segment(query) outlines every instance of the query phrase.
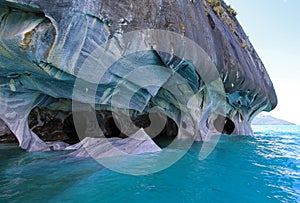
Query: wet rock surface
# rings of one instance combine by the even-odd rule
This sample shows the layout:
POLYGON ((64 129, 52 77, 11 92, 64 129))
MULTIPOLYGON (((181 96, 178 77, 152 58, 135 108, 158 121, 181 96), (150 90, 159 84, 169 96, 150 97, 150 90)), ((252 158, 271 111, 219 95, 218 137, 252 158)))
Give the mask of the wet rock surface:
MULTIPOLYGON (((246 135, 252 134, 250 122, 260 111, 271 111, 277 104, 277 98, 271 81, 262 62, 235 17, 236 12, 222 1, 169 1, 137 0, 133 1, 99 0, 94 1, 84 0, 67 1, 21 0, 8 1, 2 0, 0 4, 0 97, 0 117, 17 138, 22 148, 31 151, 48 149, 49 147, 44 141, 52 141, 61 140, 72 144, 78 141, 75 135, 70 115, 72 108, 72 103, 75 80, 80 77, 80 71, 88 59, 94 57, 93 52, 112 38, 118 45, 120 50, 126 50, 125 45, 121 43, 122 36, 127 32, 140 30, 141 39, 130 39, 128 45, 133 46, 148 42, 145 29, 156 29, 174 32, 195 42, 204 50, 217 69, 225 91, 226 103, 226 129, 220 126, 220 130, 246 135)), ((128 108, 138 127, 148 124, 145 118, 152 106, 160 106, 176 124, 179 131, 192 132, 196 124, 200 130, 195 133, 196 140, 201 140, 214 119, 213 112, 214 102, 219 99, 210 97, 203 79, 196 71, 192 61, 188 62, 175 56, 161 52, 151 46, 151 50, 127 55, 121 60, 113 64, 106 73, 96 88, 95 109, 105 112, 106 116, 97 118, 102 127, 107 125, 107 136, 118 133, 117 137, 124 137, 123 133, 114 128, 108 106, 113 106, 111 100, 119 83, 124 82, 126 75, 142 66, 149 65, 163 66, 172 73, 176 73, 185 78, 195 94, 197 110, 193 118, 179 123, 180 111, 178 101, 173 97, 182 98, 185 92, 175 87, 180 85, 178 81, 173 81, 166 71, 157 72, 155 77, 173 90, 172 95, 161 88, 148 88, 139 90, 128 108)), ((98 74, 91 69, 81 78, 86 86, 74 99, 78 102, 85 103, 87 99, 87 92, 91 91, 95 82, 93 78, 98 74)), ((124 92, 132 91, 132 83, 124 85, 124 92)), ((126 120, 121 120, 122 125, 127 126, 128 133, 132 133, 130 125, 126 125, 126 120)), ((9 135, 7 128, 1 127, 0 134, 9 135)), ((176 52, 181 48, 174 46, 168 53, 176 52)), ((112 46, 107 44, 107 51, 112 50, 112 46)), ((188 53, 195 50, 183 50, 188 53)), ((147 78, 141 72, 140 76, 147 78)), ((107 60, 100 57, 100 61, 107 60)))
POLYGON ((1 120, 0 121, 0 142, 3 143, 10 143, 17 142, 17 140, 13 133, 10 130, 6 124, 1 120))

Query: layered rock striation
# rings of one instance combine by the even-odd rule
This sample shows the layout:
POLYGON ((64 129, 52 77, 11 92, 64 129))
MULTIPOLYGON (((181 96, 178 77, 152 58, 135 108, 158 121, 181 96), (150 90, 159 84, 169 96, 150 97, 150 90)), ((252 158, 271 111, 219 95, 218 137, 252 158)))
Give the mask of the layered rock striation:
MULTIPOLYGON (((74 119, 72 119, 74 112, 88 112, 96 110, 97 120, 104 136, 126 137, 142 128, 147 129, 151 122, 149 116, 154 106, 160 110, 155 115, 161 118, 164 113, 169 121, 163 128, 162 136, 172 137, 172 133, 180 133, 203 141, 211 126, 221 133, 229 133, 248 135, 252 134, 250 122, 260 111, 271 111, 277 105, 277 98, 271 81, 262 62, 235 17, 236 12, 222 1, 191 1, 185 0, 167 1, 145 0, 63 0, 46 1, 42 0, 0 0, 0 117, 17 138, 21 147, 29 151, 59 149, 67 146, 61 143, 55 144, 44 141, 54 141, 42 135, 57 130, 59 140, 69 140, 72 145, 77 138, 72 138, 72 134, 76 134, 74 119), (208 88, 210 80, 205 80, 205 73, 201 75, 201 70, 209 72, 212 65, 216 68, 221 92, 221 96, 225 102, 222 115, 213 112, 220 97, 214 95, 208 88), (196 62, 177 55, 192 55, 201 61, 205 52, 210 61, 203 63, 200 73, 196 62), (196 43, 203 51, 202 56, 197 57, 197 49, 178 46, 187 39, 196 43), (164 31, 168 33, 175 33, 183 39, 179 42, 163 36, 164 31), (148 35, 159 29, 155 41, 159 44, 153 44, 148 35), (103 70, 96 65, 107 62, 110 66, 103 70), (130 114, 131 123, 123 117, 124 111, 130 114), (147 46, 147 50, 137 48, 138 52, 133 52, 133 47, 147 46), (98 49, 106 51, 108 55, 100 55, 96 53, 98 49), (121 97, 114 102, 113 96, 122 91, 121 97), (140 67, 152 67, 150 74, 140 67), (168 46, 162 51, 160 39, 168 46), (133 72, 137 75, 132 79, 126 77, 133 72), (107 58, 116 55, 118 60, 114 61, 107 58), (193 100, 194 109, 187 108, 193 100), (134 37, 123 37, 132 32, 134 37), (121 125, 124 129, 116 130, 121 125), (177 76, 186 80, 180 81, 177 76)), ((86 123, 83 128, 94 128, 88 118, 83 116, 86 123)), ((94 133, 86 133, 87 137, 94 133)))

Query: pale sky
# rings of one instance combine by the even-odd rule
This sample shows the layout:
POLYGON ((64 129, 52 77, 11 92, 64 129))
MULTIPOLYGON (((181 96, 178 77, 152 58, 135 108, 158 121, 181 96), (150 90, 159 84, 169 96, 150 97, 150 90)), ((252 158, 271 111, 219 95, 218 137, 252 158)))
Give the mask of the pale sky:
POLYGON ((244 30, 249 37, 250 40, 263 62, 273 82, 278 98, 278 107, 269 114, 274 116, 300 125, 300 41, 300 22, 299 18, 300 0, 225 0, 226 3, 231 5, 238 13, 237 17, 244 30))

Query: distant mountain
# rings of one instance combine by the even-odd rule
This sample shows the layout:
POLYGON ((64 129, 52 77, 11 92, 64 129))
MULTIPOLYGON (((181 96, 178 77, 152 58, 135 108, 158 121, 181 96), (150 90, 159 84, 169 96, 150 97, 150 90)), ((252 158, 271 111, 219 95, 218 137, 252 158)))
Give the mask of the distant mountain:
POLYGON ((259 114, 261 115, 256 116, 252 122, 252 125, 294 125, 296 124, 280 119, 279 119, 269 115, 259 114))

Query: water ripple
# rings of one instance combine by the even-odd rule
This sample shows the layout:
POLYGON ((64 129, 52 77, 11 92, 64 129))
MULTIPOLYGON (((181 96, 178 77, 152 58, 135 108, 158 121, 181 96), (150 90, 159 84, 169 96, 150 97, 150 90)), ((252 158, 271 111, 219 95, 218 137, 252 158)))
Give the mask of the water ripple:
MULTIPOLYGON (((202 143, 195 143, 187 154, 179 161, 164 171, 144 176, 133 176, 120 174, 105 168, 92 159, 80 159, 64 156, 65 152, 26 153, 14 146, 0 145, 0 202, 39 202, 43 201, 54 202, 66 201, 71 202, 100 202, 197 202, 300 202, 300 126, 289 127, 285 126, 265 127, 255 127, 255 133, 254 137, 222 136, 216 148, 208 158, 202 161, 197 160, 202 143)), ((155 157, 159 156, 159 153, 142 155, 143 164, 138 170, 145 170, 142 166, 153 167, 155 157)), ((165 153, 176 153, 175 149, 165 153)), ((127 164, 137 164, 129 160, 127 164)))

